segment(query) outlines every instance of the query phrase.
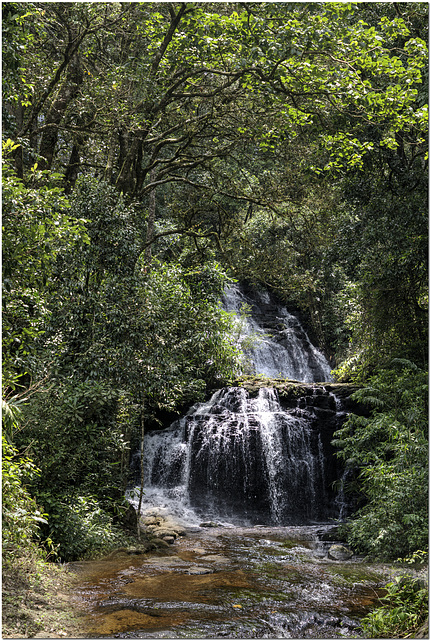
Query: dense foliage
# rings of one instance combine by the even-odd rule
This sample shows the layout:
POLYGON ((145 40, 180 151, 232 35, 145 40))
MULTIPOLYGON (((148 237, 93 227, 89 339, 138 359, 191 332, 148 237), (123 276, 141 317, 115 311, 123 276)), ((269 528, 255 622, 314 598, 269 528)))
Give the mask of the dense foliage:
POLYGON ((46 522, 35 501, 26 488, 24 483, 41 472, 27 456, 20 455, 18 451, 11 443, 13 432, 18 426, 20 412, 19 401, 14 399, 7 402, 3 401, 2 411, 3 417, 2 456, 2 513, 3 535, 3 547, 10 550, 22 549, 26 550, 31 546, 32 538, 38 532, 38 523, 46 522))
POLYGON ((426 634, 425 621, 428 616, 428 590, 422 581, 409 577, 398 577, 392 582, 388 583, 386 595, 381 598, 381 605, 362 619, 361 624, 365 637, 374 638, 399 638, 415 636, 422 637, 416 633, 421 633, 424 638, 426 634))
POLYGON ((6 401, 19 394, 22 412, 4 444, 6 536, 14 536, 14 501, 27 513, 20 523, 30 537, 51 537, 62 558, 77 557, 114 538, 128 478, 129 454, 146 425, 157 420, 161 411, 177 411, 240 371, 240 352, 229 317, 219 308, 218 300, 225 283, 234 278, 262 283, 301 310, 339 378, 364 384, 356 399, 372 406, 370 418, 352 417, 337 438, 341 455, 355 470, 356 488, 366 499, 351 527, 351 542, 367 554, 409 555, 425 546, 426 431, 425 370, 427 363, 427 4, 421 3, 69 3, 3 2, 3 390, 6 401))
POLYGON ((351 470, 358 470, 357 480, 366 502, 359 510, 350 525, 349 537, 352 545, 359 551, 370 555, 389 558, 410 557, 416 550, 428 548, 428 435, 427 431, 428 409, 428 390, 426 373, 410 362, 397 360, 392 363, 392 369, 383 369, 369 380, 367 386, 354 394, 355 399, 371 407, 371 416, 367 418, 352 414, 341 430, 336 433, 336 443, 340 448, 339 455, 351 470))

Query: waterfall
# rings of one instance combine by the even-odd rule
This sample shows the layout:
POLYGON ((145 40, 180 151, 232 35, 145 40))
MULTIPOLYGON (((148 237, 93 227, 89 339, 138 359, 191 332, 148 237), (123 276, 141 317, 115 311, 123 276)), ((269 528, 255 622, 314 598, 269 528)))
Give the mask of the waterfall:
POLYGON ((228 287, 223 296, 223 305, 226 310, 236 314, 238 327, 242 337, 252 344, 245 349, 251 372, 272 378, 281 377, 307 382, 322 382, 331 380, 330 366, 323 354, 313 345, 298 319, 276 300, 269 292, 246 288, 239 284, 228 287), (246 316, 246 310, 250 310, 250 315, 246 316))
POLYGON ((330 380, 330 367, 324 357, 310 341, 300 322, 266 292, 246 292, 243 287, 233 286, 226 291, 223 301, 225 309, 236 312, 243 333, 258 337, 247 353, 256 373, 271 377, 277 376, 302 381, 301 395, 284 393, 280 396, 275 388, 246 389, 241 386, 218 389, 207 402, 196 404, 181 418, 165 429, 148 433, 144 444, 145 494, 146 508, 154 507, 190 524, 197 524, 203 520, 221 520, 234 524, 248 525, 263 524, 279 525, 315 523, 338 517, 343 506, 337 501, 333 485, 339 477, 331 442, 334 431, 338 428, 339 404, 334 395, 318 383, 330 380), (252 311, 244 323, 239 316, 244 303, 252 311))
POLYGON ((321 436, 313 424, 311 411, 296 406, 290 409, 282 408, 276 389, 262 387, 254 398, 242 387, 229 387, 217 391, 208 402, 195 405, 187 414, 168 429, 148 434, 145 445, 145 465, 148 487, 163 487, 165 499, 173 505, 175 501, 186 499, 188 508, 205 519, 224 519, 234 523, 283 525, 323 521, 331 511, 330 482, 333 474, 327 469, 321 436))

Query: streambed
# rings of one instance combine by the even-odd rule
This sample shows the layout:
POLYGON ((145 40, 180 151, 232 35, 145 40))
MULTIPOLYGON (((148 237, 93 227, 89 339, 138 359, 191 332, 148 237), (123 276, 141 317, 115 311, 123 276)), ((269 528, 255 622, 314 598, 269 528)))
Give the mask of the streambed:
POLYGON ((326 552, 330 542, 320 542, 322 526, 282 527, 258 527, 249 528, 233 527, 191 528, 168 549, 143 555, 118 555, 114 559, 77 563, 73 567, 81 575, 77 598, 84 609, 88 637, 147 638, 308 638, 360 637, 359 619, 375 606, 389 575, 390 567, 368 565, 356 558, 343 562, 328 559, 326 552))

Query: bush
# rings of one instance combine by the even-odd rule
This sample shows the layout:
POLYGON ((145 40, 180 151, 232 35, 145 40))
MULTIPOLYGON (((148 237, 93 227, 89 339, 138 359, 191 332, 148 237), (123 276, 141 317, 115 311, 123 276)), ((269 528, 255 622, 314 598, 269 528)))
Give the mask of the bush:
POLYGON ((82 495, 95 493, 100 497, 121 488, 122 484, 120 465, 121 453, 126 445, 121 430, 115 419, 117 408, 117 392, 107 385, 93 381, 82 382, 75 379, 67 381, 58 381, 48 390, 34 394, 23 411, 26 423, 16 437, 19 446, 29 448, 33 459, 41 470, 41 475, 33 480, 32 491, 34 495, 50 491, 53 487, 60 496, 66 494, 70 488, 84 487, 82 495))
POLYGON ((349 524, 349 542, 357 550, 373 556, 392 558, 409 556, 419 549, 426 549, 428 545, 428 513, 427 509, 428 469, 427 404, 427 374, 408 361, 397 361, 392 362, 392 368, 382 370, 370 380, 368 386, 352 395, 354 399, 372 407, 371 418, 352 415, 341 430, 337 431, 333 443, 340 448, 338 454, 350 468, 355 468, 360 490, 366 502, 352 518, 349 524))
POLYGON ((49 513, 49 534, 56 543, 58 557, 63 561, 72 561, 91 558, 106 552, 114 547, 124 545, 126 537, 122 529, 114 523, 114 516, 106 510, 94 495, 76 495, 72 494, 61 496, 46 492, 37 497, 49 513))
POLYGON ((6 438, 2 436, 2 538, 4 550, 26 548, 32 544, 37 533, 39 523, 46 523, 46 515, 41 513, 35 501, 30 495, 23 482, 38 474, 38 470, 30 459, 20 455, 17 449, 7 442, 6 438))
POLYGON ((386 584, 387 592, 381 600, 382 605, 363 618, 361 622, 364 635, 370 638, 391 638, 416 637, 415 633, 425 621, 428 615, 428 591, 419 580, 409 577, 397 577, 394 582, 386 584))
POLYGON ((18 449, 12 444, 14 433, 19 426, 22 400, 15 397, 6 401, 2 399, 2 424, 3 428, 2 441, 2 534, 3 550, 17 552, 23 549, 28 553, 29 547, 34 546, 34 539, 38 537, 40 523, 47 524, 46 515, 41 513, 36 502, 27 489, 26 484, 36 478, 41 473, 32 460, 27 456, 19 453, 18 449))

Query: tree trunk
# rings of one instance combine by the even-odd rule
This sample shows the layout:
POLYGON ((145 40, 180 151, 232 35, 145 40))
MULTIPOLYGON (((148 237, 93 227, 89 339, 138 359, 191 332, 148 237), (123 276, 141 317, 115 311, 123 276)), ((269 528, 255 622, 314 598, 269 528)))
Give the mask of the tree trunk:
MULTIPOLYGON (((147 225, 146 240, 147 245, 145 249, 144 259, 145 269, 148 271, 151 265, 152 253, 152 246, 151 242, 154 237, 155 225, 156 201, 156 189, 155 187, 151 189, 149 196, 148 215, 147 225)), ((154 167, 151 171, 150 178, 151 183, 155 182, 155 171, 154 167)))
MULTIPOLYGON (((18 178, 23 179, 24 173, 23 148, 21 143, 14 152, 14 161, 16 173, 18 178)), ((22 128, 23 124, 24 116, 24 109, 22 105, 19 99, 16 107, 13 111, 16 118, 18 132, 22 128)))
POLYGON ((110 137, 108 156, 105 169, 103 178, 106 183, 113 184, 113 178, 114 160, 116 152, 116 144, 118 136, 115 130, 110 137))
POLYGON ((70 103, 77 95, 79 88, 83 81, 83 74, 78 56, 75 56, 71 61, 66 77, 52 103, 46 118, 46 128, 41 139, 39 152, 42 157, 39 168, 42 169, 50 169, 52 165, 56 145, 58 137, 58 128, 65 114, 67 108, 70 103))
POLYGON ((140 422, 141 428, 140 459, 140 486, 139 501, 137 513, 137 536, 140 541, 141 537, 140 520, 141 509, 143 496, 144 478, 144 463, 143 459, 144 449, 144 439, 145 431, 144 427, 145 397, 143 396, 141 401, 141 405, 140 422))
POLYGON ((74 187, 76 182, 80 165, 80 150, 84 142, 83 138, 79 137, 73 146, 68 165, 65 174, 64 178, 65 186, 65 193, 70 194, 74 187))
POLYGON ((133 170, 141 141, 138 135, 135 134, 125 154, 124 155, 124 150, 121 155, 125 158, 120 166, 120 171, 115 185, 124 193, 128 193, 133 192, 135 183, 135 173, 133 170))

